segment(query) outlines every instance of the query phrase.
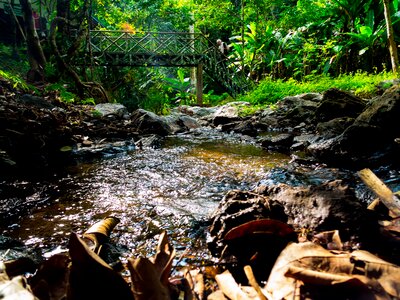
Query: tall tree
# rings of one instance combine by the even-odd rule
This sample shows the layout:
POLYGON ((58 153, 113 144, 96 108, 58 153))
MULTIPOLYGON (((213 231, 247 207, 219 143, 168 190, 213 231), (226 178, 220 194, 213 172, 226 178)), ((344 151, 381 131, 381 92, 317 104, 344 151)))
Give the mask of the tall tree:
POLYGON ((385 19, 386 23, 387 33, 388 38, 390 55, 391 59, 392 69, 393 72, 396 76, 398 73, 398 63, 399 65, 398 59, 397 46, 394 39, 394 35, 392 23, 391 21, 390 6, 389 0, 383 0, 384 10, 385 19))
POLYGON ((30 70, 28 72, 28 82, 34 82, 43 80, 44 76, 44 70, 46 62, 45 56, 37 33, 35 27, 32 6, 30 0, 19 0, 24 14, 25 23, 26 27, 26 37, 28 56, 30 66, 30 70))

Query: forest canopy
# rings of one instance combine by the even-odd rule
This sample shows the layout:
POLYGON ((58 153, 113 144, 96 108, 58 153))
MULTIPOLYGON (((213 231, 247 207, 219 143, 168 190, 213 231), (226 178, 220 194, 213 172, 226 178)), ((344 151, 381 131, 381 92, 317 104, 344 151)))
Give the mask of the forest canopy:
MULTIPOLYGON (((358 0, 223 0, 219 1, 203 0, 147 0, 143 1, 125 0, 120 1, 108 0, 43 0, 39 1, 21 0, 21 16, 15 15, 18 7, 17 0, 11 6, 3 3, 4 14, 9 16, 8 22, 15 28, 13 32, 16 37, 11 43, 16 48, 22 39, 27 39, 30 67, 43 72, 46 80, 56 82, 61 77, 73 83, 79 94, 91 83, 99 83, 98 94, 109 95, 108 100, 115 99, 136 106, 145 99, 151 107, 162 91, 165 102, 190 102, 190 69, 134 68, 100 68, 86 59, 90 69, 80 68, 71 70, 69 61, 74 55, 78 55, 88 33, 83 32, 88 29, 125 31, 133 34, 147 32, 192 32, 202 34, 212 45, 219 39, 228 45, 228 67, 256 84, 268 80, 289 80, 306 81, 317 76, 335 77, 362 72, 373 74, 392 70, 397 74, 397 45, 400 29, 399 0, 358 0), (40 25, 40 39, 28 31, 17 27, 29 28, 28 22, 37 25, 29 20, 29 5, 34 16, 38 15, 45 25, 40 25), (71 40, 71 28, 81 33, 80 39, 71 40), (70 56, 63 64, 59 58, 70 56)), ((205 89, 208 95, 221 94, 222 90, 206 76, 205 89)), ((3 24, 0 30, 4 32, 8 26, 3 24)), ((90 98, 96 95, 85 95, 90 98)))

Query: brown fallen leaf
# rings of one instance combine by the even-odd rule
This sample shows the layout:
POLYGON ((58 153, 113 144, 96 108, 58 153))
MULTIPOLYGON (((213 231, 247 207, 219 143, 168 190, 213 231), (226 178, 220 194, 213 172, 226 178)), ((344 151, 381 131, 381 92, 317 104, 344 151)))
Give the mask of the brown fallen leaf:
POLYGON ((166 300, 170 299, 168 288, 161 283, 160 278, 160 274, 155 266, 149 259, 145 258, 140 258, 136 259, 128 259, 128 266, 131 276, 132 285, 132 289, 134 296, 134 300, 166 300))
POLYGON ((165 230, 160 236, 156 254, 154 257, 149 259, 145 258, 129 259, 128 262, 128 267, 131 273, 132 289, 136 300, 153 299, 170 299, 169 284, 168 279, 171 273, 173 259, 175 256, 175 250, 168 241, 168 237, 165 230))
POLYGON ((151 259, 154 264, 157 271, 160 275, 160 280, 166 287, 168 284, 168 279, 171 273, 173 259, 174 259, 176 252, 169 242, 167 234, 165 231, 161 233, 157 247, 157 251, 155 257, 151 259))
POLYGON ((83 235, 84 239, 88 239, 94 244, 92 248, 92 250, 99 255, 102 244, 107 241, 112 231, 115 227, 120 221, 117 217, 109 216, 91 226, 83 235))
POLYGON ((25 277, 21 276, 16 276, 11 281, 6 272, 6 267, 2 261, 0 261, 0 299, 12 300, 16 299, 20 300, 39 300, 31 293, 29 285, 28 285, 25 277))
POLYGON ((242 300, 259 299, 256 291, 251 287, 240 287, 236 282, 230 271, 226 271, 221 274, 218 274, 215 278, 217 282, 220 289, 227 298, 233 300, 242 300))
POLYGON ((68 281, 69 273, 69 266, 70 260, 68 255, 62 254, 57 254, 52 256, 47 260, 41 264, 35 275, 31 278, 30 283, 33 293, 40 299, 58 300, 65 299, 67 292, 68 281))
POLYGON ((281 251, 285 248, 288 242, 293 241, 297 239, 296 234, 290 226, 283 222, 272 219, 261 219, 248 222, 233 228, 225 235, 224 240, 226 243, 226 252, 236 257, 239 265, 243 266, 250 265, 258 281, 266 280, 273 265, 281 251))
POLYGON ((121 276, 117 273, 95 253, 94 253, 76 233, 71 233, 69 244, 69 253, 72 261, 70 270, 69 283, 69 287, 67 295, 67 300, 90 299, 111 299, 130 300, 134 299, 133 295, 128 285, 121 276))
POLYGON ((299 244, 293 243, 286 247, 278 258, 271 272, 266 288, 268 293, 272 294, 272 299, 293 299, 296 291, 296 284, 298 280, 303 282, 302 289, 308 289, 308 293, 322 293, 321 297, 332 298, 332 293, 336 293, 334 297, 340 297, 342 293, 356 297, 362 297, 367 296, 373 299, 388 299, 400 297, 400 268, 397 266, 380 259, 368 252, 359 250, 352 252, 331 252, 312 242, 308 242, 299 244))
POLYGON ((252 286, 257 293, 258 296, 260 300, 265 300, 267 299, 265 295, 263 293, 256 279, 250 266, 245 266, 244 269, 245 273, 250 285, 252 286))
POLYGON ((260 219, 258 220, 253 220, 233 228, 227 232, 227 233, 223 239, 227 241, 236 239, 255 234, 275 235, 277 236, 284 237, 295 234, 294 233, 293 229, 287 224, 283 222, 277 220, 271 219, 260 219))
POLYGON ((313 242, 325 245, 328 250, 343 250, 343 244, 340 237, 339 232, 338 230, 332 230, 330 231, 326 231, 315 234, 314 237, 313 242))

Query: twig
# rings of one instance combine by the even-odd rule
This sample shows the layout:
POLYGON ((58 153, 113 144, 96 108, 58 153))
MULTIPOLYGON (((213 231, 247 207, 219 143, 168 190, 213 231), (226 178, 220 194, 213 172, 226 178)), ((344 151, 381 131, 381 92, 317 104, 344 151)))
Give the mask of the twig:
POLYGON ((393 192, 369 169, 367 168, 358 172, 360 177, 367 186, 379 197, 382 202, 392 213, 396 217, 400 217, 400 206, 399 201, 393 192))

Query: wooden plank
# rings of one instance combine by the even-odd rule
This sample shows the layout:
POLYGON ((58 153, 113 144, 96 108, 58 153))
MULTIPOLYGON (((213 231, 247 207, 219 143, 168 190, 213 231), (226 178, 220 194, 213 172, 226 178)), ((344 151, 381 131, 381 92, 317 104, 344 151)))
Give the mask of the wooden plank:
POLYGON ((359 176, 363 181, 379 198, 382 202, 390 211, 395 218, 400 217, 400 205, 399 200, 393 192, 369 169, 367 168, 358 172, 359 176))

